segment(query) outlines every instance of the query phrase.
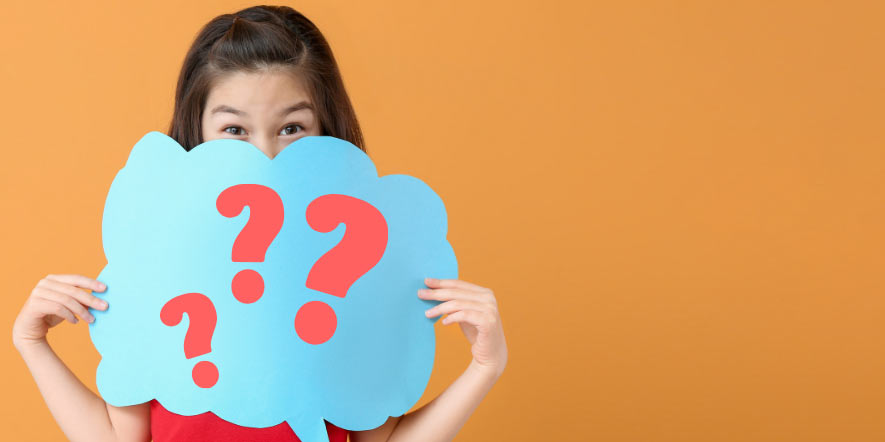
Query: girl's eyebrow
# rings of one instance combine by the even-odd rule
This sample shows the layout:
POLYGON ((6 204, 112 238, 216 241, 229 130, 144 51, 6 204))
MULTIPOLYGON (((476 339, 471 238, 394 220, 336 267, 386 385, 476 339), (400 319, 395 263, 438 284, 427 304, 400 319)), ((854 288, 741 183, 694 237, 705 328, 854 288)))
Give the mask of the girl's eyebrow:
MULTIPOLYGON (((248 115, 245 111, 238 110, 230 106, 224 104, 214 107, 210 113, 211 114, 222 112, 230 113, 244 117, 248 117, 248 115)), ((305 100, 281 110, 280 116, 284 116, 296 111, 304 109, 308 109, 313 110, 313 107, 305 100)))

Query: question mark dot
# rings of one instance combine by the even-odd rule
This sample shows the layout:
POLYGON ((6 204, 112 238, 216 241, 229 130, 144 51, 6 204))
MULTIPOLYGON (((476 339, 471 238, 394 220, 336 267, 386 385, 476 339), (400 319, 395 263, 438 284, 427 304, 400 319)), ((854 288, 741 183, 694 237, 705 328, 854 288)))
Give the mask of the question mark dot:
POLYGON ((337 326, 337 318, 333 309, 325 303, 320 301, 312 301, 303 305, 296 314, 294 324, 296 332, 301 339, 307 343, 315 345, 324 343, 333 336, 337 326))
POLYGON ((212 362, 206 361, 199 361, 192 370, 192 376, 195 383, 202 388, 209 388, 215 385, 219 377, 219 373, 217 367, 212 362))
POLYGON ((262 276, 254 270, 247 269, 239 272, 233 278, 231 287, 234 297, 239 301, 247 304, 255 302, 263 295, 264 287, 264 282, 262 276))

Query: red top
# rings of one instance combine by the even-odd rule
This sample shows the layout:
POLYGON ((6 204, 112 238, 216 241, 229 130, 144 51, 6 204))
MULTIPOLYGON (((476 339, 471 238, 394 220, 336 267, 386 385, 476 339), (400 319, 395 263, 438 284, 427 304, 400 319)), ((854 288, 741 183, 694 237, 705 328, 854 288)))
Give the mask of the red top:
MULTIPOLYGON (((164 408, 156 399, 150 401, 151 417, 151 429, 153 442, 176 442, 180 441, 197 442, 205 441, 222 442, 301 442, 286 421, 275 426, 264 428, 254 428, 241 426, 225 421, 210 411, 195 416, 184 416, 172 413, 164 408)), ((326 422, 326 426, 330 442, 347 442, 348 431, 326 422)))

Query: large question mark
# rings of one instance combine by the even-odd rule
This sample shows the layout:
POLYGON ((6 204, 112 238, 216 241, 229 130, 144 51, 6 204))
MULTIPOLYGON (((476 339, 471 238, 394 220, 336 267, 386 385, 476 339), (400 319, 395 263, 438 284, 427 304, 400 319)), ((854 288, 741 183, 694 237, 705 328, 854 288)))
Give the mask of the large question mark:
MULTIPOLYGON (((379 210, 370 204, 360 199, 340 194, 327 194, 316 198, 308 206, 305 213, 308 224, 316 231, 324 233, 332 232, 342 221, 346 226, 344 236, 338 244, 326 253, 312 266, 307 278, 306 287, 334 296, 345 297, 351 285, 377 264, 383 256, 388 240, 388 227, 385 219, 379 210)), ((310 344, 322 344, 332 337, 337 327, 337 318, 333 309, 327 304, 321 301, 312 301, 303 305, 298 311, 295 318, 295 329, 300 338, 310 344)))
MULTIPOLYGON (((232 250, 232 262, 263 262, 267 250, 280 230, 283 223, 284 213, 282 200, 272 188, 257 184, 239 184, 227 188, 218 195, 216 202, 217 210, 223 215, 230 218, 238 216, 247 204, 250 208, 249 219, 235 240, 232 250)), ((235 299, 247 304, 257 301, 264 293, 264 280, 258 272, 246 268, 237 273, 232 280, 231 289, 235 299)))
MULTIPOLYGON (((184 313, 188 314, 189 322, 184 341, 184 350, 187 360, 211 352, 211 341, 217 321, 216 311, 212 302, 208 297, 200 293, 188 293, 177 296, 165 303, 160 312, 161 321, 168 326, 176 326, 182 321, 184 313)), ((204 388, 209 388, 215 385, 219 377, 218 368, 210 361, 199 361, 192 370, 192 377, 197 386, 204 388)))

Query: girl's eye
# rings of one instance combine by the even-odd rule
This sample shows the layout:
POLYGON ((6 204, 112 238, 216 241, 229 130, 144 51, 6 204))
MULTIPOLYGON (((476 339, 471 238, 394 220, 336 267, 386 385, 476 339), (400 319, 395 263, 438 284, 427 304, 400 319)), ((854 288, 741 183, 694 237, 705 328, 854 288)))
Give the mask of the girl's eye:
POLYGON ((230 128, 242 130, 243 129, 237 126, 229 126, 225 128, 224 127, 223 131, 230 133, 234 135, 241 135, 238 133, 229 132, 228 129, 232 129, 230 128))
POLYGON ((285 135, 290 135, 294 133, 292 132, 287 132, 287 128, 288 129, 294 127, 301 128, 301 130, 295 132, 302 132, 305 130, 302 126, 295 124, 290 124, 284 128, 282 132, 286 132, 287 133, 282 133, 285 135))

